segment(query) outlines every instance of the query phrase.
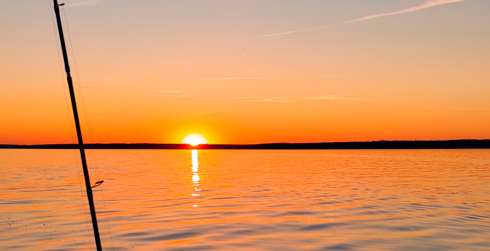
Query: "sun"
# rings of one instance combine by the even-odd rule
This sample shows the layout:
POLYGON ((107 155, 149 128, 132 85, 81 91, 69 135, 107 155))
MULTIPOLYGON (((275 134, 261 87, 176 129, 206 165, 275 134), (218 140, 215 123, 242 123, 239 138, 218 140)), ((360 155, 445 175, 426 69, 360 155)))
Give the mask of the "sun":
POLYGON ((190 134, 186 136, 185 136, 183 140, 182 139, 182 143, 191 145, 192 146, 196 146, 200 144, 207 144, 208 142, 202 135, 198 134, 190 134))

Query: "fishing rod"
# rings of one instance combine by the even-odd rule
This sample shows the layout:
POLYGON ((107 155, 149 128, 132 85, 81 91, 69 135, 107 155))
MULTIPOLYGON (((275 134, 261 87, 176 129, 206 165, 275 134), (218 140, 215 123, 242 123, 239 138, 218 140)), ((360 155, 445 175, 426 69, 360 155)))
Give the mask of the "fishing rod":
POLYGON ((86 189, 90 210, 93 228, 97 251, 102 251, 102 247, 100 238, 95 209, 91 184, 86 159, 81 129, 73 85, 68 58, 64 36, 62 26, 59 7, 65 4, 58 4, 58 0, 53 0, 57 23, 60 41, 67 78, 72 107, 78 140, 78 144, 81 158, 85 181, 86 189))

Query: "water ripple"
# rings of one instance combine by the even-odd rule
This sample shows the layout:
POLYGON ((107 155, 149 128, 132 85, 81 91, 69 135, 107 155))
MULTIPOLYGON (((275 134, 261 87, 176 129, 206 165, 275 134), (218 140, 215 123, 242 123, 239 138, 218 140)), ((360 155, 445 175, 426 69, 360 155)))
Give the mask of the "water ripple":
MULTIPOLYGON (((199 151, 199 160, 193 162, 191 151, 119 151, 99 150, 96 155, 100 156, 97 180, 105 180, 104 184, 96 189, 94 194, 103 244, 106 250, 338 250, 490 250, 490 185, 490 150, 332 151, 199 151)), ((68 158, 67 150, 37 150, 33 151, 1 150, 2 163, 10 168, 0 170, 0 191, 4 191, 0 205, 0 250, 94 250, 94 245, 85 195, 75 160, 68 158), (10 161, 14 157, 25 162, 10 161)))

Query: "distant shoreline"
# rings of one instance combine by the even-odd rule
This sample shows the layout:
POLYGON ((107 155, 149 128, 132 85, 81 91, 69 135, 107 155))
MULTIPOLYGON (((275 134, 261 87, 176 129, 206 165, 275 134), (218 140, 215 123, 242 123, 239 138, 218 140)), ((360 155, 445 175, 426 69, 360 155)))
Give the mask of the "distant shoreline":
MULTIPOLYGON (((86 149, 179 149, 194 149, 237 150, 262 150, 285 150, 318 149, 410 149, 486 149, 490 148, 490 139, 480 140, 465 139, 463 140, 436 140, 432 141, 428 140, 412 141, 384 141, 334 142, 308 143, 276 143, 254 144, 205 144, 194 147, 186 144, 164 144, 142 143, 134 143, 88 144, 84 145, 86 149)), ((0 144, 0 149, 78 149, 78 144, 51 144, 29 145, 0 144)))

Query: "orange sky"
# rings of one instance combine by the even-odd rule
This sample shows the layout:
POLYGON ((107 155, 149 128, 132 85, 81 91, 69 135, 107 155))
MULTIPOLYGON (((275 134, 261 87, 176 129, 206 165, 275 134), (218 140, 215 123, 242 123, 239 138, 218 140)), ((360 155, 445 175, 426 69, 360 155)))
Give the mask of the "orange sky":
MULTIPOLYGON (((186 134, 201 133, 212 143, 238 143, 440 139, 490 139, 490 21, 488 17, 490 2, 486 0, 442 0, 436 1, 414 0, 380 0, 286 1, 189 1, 184 1, 72 0, 63 7, 68 23, 65 27, 86 142, 102 143, 121 142, 179 143, 186 134)), ((52 14, 51 1, 28 0, 20 1, 7 0, 0 2, 0 33, 4 34, 0 42, 0 119, 0 144, 72 143, 76 141, 68 94, 52 14)))

